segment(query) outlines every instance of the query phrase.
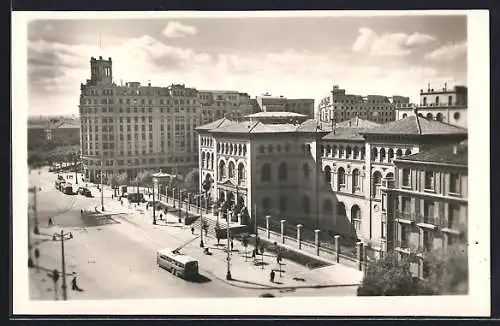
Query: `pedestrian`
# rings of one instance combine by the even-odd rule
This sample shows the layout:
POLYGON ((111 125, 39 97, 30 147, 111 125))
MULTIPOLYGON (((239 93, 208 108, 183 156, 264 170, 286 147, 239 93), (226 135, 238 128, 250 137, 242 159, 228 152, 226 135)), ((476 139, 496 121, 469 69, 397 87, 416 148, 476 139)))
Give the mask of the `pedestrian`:
POLYGON ((233 250, 233 241, 232 237, 230 242, 231 250, 232 252, 233 250))
POLYGON ((121 199, 120 198, 120 202, 123 207, 123 200, 121 199))
POLYGON ((194 227, 191 227, 191 231, 193 235, 194 233, 194 227))
POLYGON ((112 199, 114 199, 114 195, 112 194, 111 198, 112 196, 112 199))
POLYGON ((48 225, 51 226, 54 224, 53 221, 52 217, 50 217, 48 221, 48 225))
POLYGON ((163 216, 160 212, 160 220, 163 220, 163 216))
POLYGON ((208 236, 208 227, 205 226, 204 228, 205 234, 205 236, 208 236))
POLYGON ((255 247, 252 251, 252 258, 254 258, 255 260, 256 254, 256 250, 255 247))
POLYGON ((271 283, 274 283, 275 274, 274 270, 271 270, 270 275, 270 279, 271 283))
POLYGON ((78 287, 77 282, 77 277, 75 272, 72 280, 72 290, 77 291, 83 291, 82 289, 78 287))

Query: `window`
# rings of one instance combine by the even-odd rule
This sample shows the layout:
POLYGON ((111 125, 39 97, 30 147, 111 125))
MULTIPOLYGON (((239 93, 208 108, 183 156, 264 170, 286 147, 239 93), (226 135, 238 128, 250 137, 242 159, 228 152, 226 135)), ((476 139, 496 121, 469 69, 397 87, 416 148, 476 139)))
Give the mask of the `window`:
POLYGON ((345 187, 345 171, 341 166, 338 170, 337 174, 338 184, 337 189, 339 190, 345 187))
POLYGON ((443 120, 443 116, 442 113, 437 113, 436 116, 436 120, 440 122, 444 121, 443 120))
POLYGON ((353 205, 351 209, 351 218, 353 225, 354 229, 357 231, 361 230, 361 213, 360 209, 358 205, 353 205))
POLYGON ((424 200, 424 223, 434 224, 434 202, 428 200, 424 200))
POLYGON ((261 173, 261 182, 270 182, 271 180, 271 165, 270 163, 266 163, 262 166, 261 173))
POLYGON ((452 96, 448 96, 448 105, 450 105, 451 107, 452 103, 452 96))
POLYGON ((228 176, 231 180, 232 179, 235 177, 235 166, 234 162, 231 161, 228 166, 228 176))
POLYGON ((375 171, 373 175, 373 181, 372 179, 373 184, 372 189, 372 196, 375 197, 379 197, 380 193, 379 194, 379 189, 381 185, 382 176, 380 172, 379 171, 375 171))
POLYGON ((460 206, 456 204, 451 204, 449 207, 448 216, 447 227, 451 229, 458 229, 458 227, 460 216, 460 206))
POLYGON ((408 243, 409 233, 409 229, 407 225, 401 224, 400 227, 400 242, 399 247, 402 248, 407 248, 409 247, 408 243))
POLYGON ((459 175, 455 173, 451 173, 449 176, 450 179, 449 192, 455 194, 459 194, 460 192, 459 175))
POLYGON ((310 212, 310 202, 308 197, 306 196, 304 196, 302 202, 303 209, 304 213, 309 214, 310 212))
POLYGON ((352 182, 353 192, 360 189, 360 173, 358 169, 354 169, 352 175, 352 182))
POLYGON ((435 103, 437 107, 439 104, 439 96, 436 96, 435 99, 435 103))
POLYGON ((460 118, 460 113, 459 112, 455 112, 453 115, 453 117, 456 121, 457 120, 460 118))
POLYGON ((423 234, 423 247, 424 251, 431 251, 433 248, 433 238, 432 233, 428 231, 424 231, 423 234))
POLYGON ((426 106, 427 104, 427 98, 425 97, 423 97, 423 106, 426 106))
POLYGON ((279 166, 278 173, 278 177, 279 181, 286 181, 287 177, 287 166, 285 162, 282 162, 279 166))
POLYGON ((410 169, 405 168, 403 169, 402 170, 402 183, 403 187, 411 187, 411 173, 410 169))
POLYGON ((245 169, 243 163, 240 163, 238 166, 238 183, 240 184, 245 182, 245 169))
POLYGON ((224 161, 220 161, 219 166, 219 170, 218 172, 219 176, 219 180, 223 180, 221 179, 225 178, 225 163, 224 161))
POLYGON ((330 184, 331 183, 331 179, 332 173, 331 175, 331 170, 330 166, 327 165, 324 170, 324 181, 326 184, 330 184))
POLYGON ((265 149, 264 145, 260 145, 259 147, 259 151, 261 154, 264 153, 265 149))
POLYGON ((425 171, 425 188, 423 189, 430 190, 434 190, 434 172, 430 171, 425 171))

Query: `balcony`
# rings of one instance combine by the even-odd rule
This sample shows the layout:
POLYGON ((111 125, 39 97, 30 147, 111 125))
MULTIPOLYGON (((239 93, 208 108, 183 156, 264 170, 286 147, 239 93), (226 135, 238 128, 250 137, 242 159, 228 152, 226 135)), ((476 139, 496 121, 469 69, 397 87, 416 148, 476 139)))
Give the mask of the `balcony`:
POLYGON ((395 218, 397 222, 405 224, 413 224, 417 222, 418 218, 416 214, 409 212, 399 211, 395 211, 395 218))
POLYGON ((437 229, 440 224, 440 218, 433 217, 420 214, 418 214, 417 217, 417 224, 420 228, 421 227, 434 230, 437 229))
POLYGON ((383 179, 382 182, 382 187, 388 189, 393 189, 395 186, 395 180, 391 178, 389 179, 383 179))
POLYGON ((467 223, 459 222, 451 222, 448 220, 444 218, 443 217, 440 221, 439 226, 442 232, 458 235, 465 233, 467 230, 467 223))
POLYGON ((409 242, 408 240, 398 239, 396 239, 395 242, 395 248, 397 251, 409 254, 412 253, 417 253, 419 250, 419 246, 409 242))

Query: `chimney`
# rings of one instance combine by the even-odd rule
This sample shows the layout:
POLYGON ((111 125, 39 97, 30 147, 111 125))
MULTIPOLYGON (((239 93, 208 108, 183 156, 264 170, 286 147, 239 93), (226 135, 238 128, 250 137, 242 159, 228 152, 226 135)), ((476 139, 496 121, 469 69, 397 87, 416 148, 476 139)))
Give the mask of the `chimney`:
POLYGON ((458 146, 459 145, 455 144, 453 146, 453 154, 456 155, 457 155, 458 151, 458 146))

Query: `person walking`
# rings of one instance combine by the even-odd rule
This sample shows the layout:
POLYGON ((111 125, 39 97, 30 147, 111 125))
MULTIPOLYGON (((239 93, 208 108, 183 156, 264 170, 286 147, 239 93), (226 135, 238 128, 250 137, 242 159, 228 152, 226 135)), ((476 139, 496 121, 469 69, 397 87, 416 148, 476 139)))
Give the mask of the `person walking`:
POLYGON ((274 270, 271 270, 270 275, 270 279, 271 283, 274 283, 275 274, 274 270))
POLYGON ((191 227, 191 231, 193 235, 194 233, 194 229, 195 231, 194 227, 191 227))
POLYGON ((163 220, 163 216, 160 212, 160 220, 163 220))
POLYGON ((231 251, 233 251, 233 240, 231 237, 230 243, 231 251))
POLYGON ((73 275, 72 283, 71 281, 72 285, 72 290, 75 291, 79 291, 79 292, 83 291, 82 289, 78 287, 77 282, 77 276, 75 272, 73 275))
POLYGON ((51 226, 54 224, 53 219, 51 216, 48 221, 48 225, 51 226))

